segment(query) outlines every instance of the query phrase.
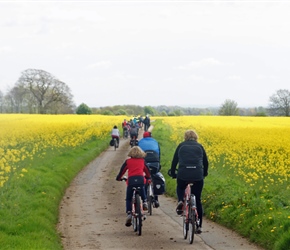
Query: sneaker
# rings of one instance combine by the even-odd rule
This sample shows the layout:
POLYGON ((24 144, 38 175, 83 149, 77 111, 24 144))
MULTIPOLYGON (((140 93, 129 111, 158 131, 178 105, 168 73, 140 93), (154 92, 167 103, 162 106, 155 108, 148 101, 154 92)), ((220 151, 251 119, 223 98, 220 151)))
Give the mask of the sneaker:
POLYGON ((160 206, 159 201, 155 200, 154 205, 155 208, 158 208, 160 206))
POLYGON ((143 202, 143 210, 146 211, 148 210, 148 206, 147 202, 143 202))
POLYGON ((125 225, 128 227, 129 227, 133 224, 131 223, 132 221, 132 216, 129 212, 126 219, 126 221, 125 225))
POLYGON ((178 215, 182 215, 183 213, 183 202, 181 201, 179 201, 177 206, 176 211, 178 215))
POLYGON ((196 234, 201 234, 202 232, 202 228, 201 227, 197 227, 196 232, 196 234))

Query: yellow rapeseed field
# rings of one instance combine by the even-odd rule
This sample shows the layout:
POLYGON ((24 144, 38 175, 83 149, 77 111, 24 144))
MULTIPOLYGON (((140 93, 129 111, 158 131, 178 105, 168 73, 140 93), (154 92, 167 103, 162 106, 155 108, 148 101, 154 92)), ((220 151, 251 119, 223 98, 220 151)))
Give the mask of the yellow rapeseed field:
POLYGON ((18 169, 20 177, 24 175, 27 170, 21 163, 24 160, 28 158, 32 160, 35 155, 45 154, 47 149, 57 150, 66 147, 75 147, 80 145, 86 141, 96 137, 101 138, 107 137, 114 125, 118 125, 119 127, 124 118, 120 116, 116 117, 112 116, 90 115, 89 116, 71 115, 38 115, 0 114, 0 124, 1 128, 0 133, 0 187, 2 187, 12 173, 17 171, 18 169))
POLYGON ((190 129, 195 129, 200 138, 199 140, 204 146, 207 151, 211 169, 219 166, 226 167, 232 170, 233 174, 241 178, 251 186, 254 186, 266 192, 269 184, 272 186, 284 184, 287 189, 290 188, 286 184, 290 175, 290 119, 285 117, 233 117, 211 116, 185 116, 181 117, 174 117, 162 118, 165 123, 169 123, 173 129, 172 139, 178 143, 182 141, 185 130, 190 129))
MULTIPOLYGON (((171 125, 173 129, 171 137, 177 143, 183 140, 184 130, 191 128, 195 129, 200 137, 199 141, 203 144, 207 151, 211 168, 221 166, 230 168, 236 176, 245 180, 249 185, 257 187, 266 191, 269 184, 282 184, 287 182, 290 175, 289 171, 290 161, 290 118, 266 117, 232 117, 210 116, 182 116, 180 117, 159 117, 163 122, 171 125)), ((115 123, 119 126, 125 117, 92 115, 87 116, 69 115, 13 115, 0 115, 1 128, 0 133, 0 187, 8 180, 9 174, 21 166, 20 177, 28 170, 19 163, 27 158, 32 159, 36 155, 44 154, 47 149, 56 150, 65 147, 75 147, 94 137, 107 137, 115 123)))

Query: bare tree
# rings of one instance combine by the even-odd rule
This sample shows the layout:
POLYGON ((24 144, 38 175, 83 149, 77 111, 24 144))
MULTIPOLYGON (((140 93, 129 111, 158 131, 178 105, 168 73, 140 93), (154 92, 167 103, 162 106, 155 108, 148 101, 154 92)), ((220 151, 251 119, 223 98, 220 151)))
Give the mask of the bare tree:
POLYGON ((227 116, 231 116, 238 115, 239 111, 238 107, 237 102, 233 101, 234 100, 227 99, 221 106, 219 110, 219 115, 227 116))
POLYGON ((36 104, 38 111, 38 113, 42 114, 49 113, 60 113, 55 109, 61 106, 72 106, 72 95, 69 88, 65 83, 58 80, 54 76, 47 72, 43 70, 33 69, 28 69, 23 72, 16 85, 25 89, 30 93, 27 96, 27 101, 29 98, 30 107, 33 107, 34 104, 36 104))
POLYGON ((269 111, 270 111, 272 115, 280 116, 284 116, 288 117, 290 114, 290 91, 285 89, 281 89, 279 90, 269 98, 269 103, 270 101, 269 107, 269 111))

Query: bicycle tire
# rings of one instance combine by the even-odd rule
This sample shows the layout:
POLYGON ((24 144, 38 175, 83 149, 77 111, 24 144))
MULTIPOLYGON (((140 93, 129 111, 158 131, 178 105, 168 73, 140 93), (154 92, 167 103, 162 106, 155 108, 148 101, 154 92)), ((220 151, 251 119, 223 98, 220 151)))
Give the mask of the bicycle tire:
POLYGON ((142 233, 142 216, 141 205, 140 198, 139 194, 136 194, 136 228, 137 230, 135 231, 139 231, 138 232, 139 237, 142 233))
POLYGON ((148 207, 148 211, 149 215, 152 215, 153 202, 153 198, 151 194, 149 189, 152 188, 150 183, 147 188, 147 193, 148 207))
POLYGON ((114 137, 114 149, 116 152, 117 145, 117 141, 114 137))
POLYGON ((183 233, 184 239, 187 239, 188 233, 188 217, 187 217, 188 215, 186 210, 187 208, 187 204, 184 204, 183 207, 183 216, 182 214, 183 218, 183 233))
POLYGON ((192 244, 194 239, 195 229, 195 223, 196 225, 195 216, 195 210, 193 209, 193 205, 192 203, 193 199, 192 194, 191 196, 188 208, 188 213, 189 221, 188 219, 189 226, 188 224, 189 232, 189 243, 192 244))

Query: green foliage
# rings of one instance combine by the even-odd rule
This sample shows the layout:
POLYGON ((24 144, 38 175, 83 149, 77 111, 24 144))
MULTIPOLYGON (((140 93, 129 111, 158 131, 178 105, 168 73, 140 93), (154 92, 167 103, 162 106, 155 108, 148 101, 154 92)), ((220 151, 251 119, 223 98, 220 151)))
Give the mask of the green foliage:
POLYGON ((219 110, 219 115, 229 116, 233 116, 238 115, 239 109, 238 111, 237 104, 235 101, 227 99, 221 106, 219 110))
POLYGON ((35 157, 33 161, 28 164, 26 168, 28 170, 22 178, 12 177, 0 190, 0 241, 1 249, 62 249, 61 244, 60 236, 56 231, 56 225, 58 221, 58 207, 66 189, 71 181, 77 174, 78 172, 107 147, 108 138, 101 141, 92 140, 75 149, 67 148, 60 152, 50 152, 44 157, 35 157))
POLYGON ((148 115, 154 116, 156 112, 153 107, 149 106, 145 106, 144 109, 144 115, 150 114, 148 115))
POLYGON ((76 110, 76 114, 92 114, 92 112, 91 108, 90 108, 85 104, 83 103, 79 105, 76 110))

